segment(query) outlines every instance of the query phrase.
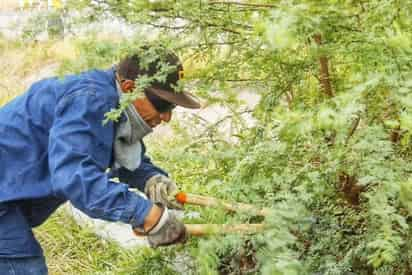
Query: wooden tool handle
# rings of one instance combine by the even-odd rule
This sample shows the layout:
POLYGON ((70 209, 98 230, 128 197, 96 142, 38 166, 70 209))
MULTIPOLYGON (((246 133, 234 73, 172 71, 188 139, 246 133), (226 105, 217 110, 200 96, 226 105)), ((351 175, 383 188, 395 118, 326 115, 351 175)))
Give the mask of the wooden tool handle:
POLYGON ((229 211, 238 212, 242 211, 243 212, 248 212, 251 214, 259 216, 268 216, 271 211, 269 208, 259 208, 255 206, 250 204, 240 203, 236 203, 228 202, 211 197, 204 196, 186 193, 184 192, 179 192, 176 196, 177 201, 183 204, 191 204, 204 206, 211 207, 222 207, 229 211))
POLYGON ((216 234, 228 234, 232 233, 251 234, 261 232, 264 228, 264 224, 237 224, 233 225, 211 224, 184 224, 187 230, 191 236, 202 236, 216 234))

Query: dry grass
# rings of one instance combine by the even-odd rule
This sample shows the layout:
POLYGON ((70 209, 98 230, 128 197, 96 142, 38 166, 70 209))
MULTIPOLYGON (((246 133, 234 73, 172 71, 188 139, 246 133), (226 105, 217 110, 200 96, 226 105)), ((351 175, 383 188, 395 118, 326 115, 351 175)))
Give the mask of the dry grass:
MULTIPOLYGON (((20 5, 19 0, 0 0, 0 12, 14 11, 19 9, 21 8, 20 5)), ((47 8, 48 1, 46 0, 33 0, 32 6, 29 7, 29 1, 27 0, 25 0, 25 9, 29 9, 42 8, 47 8)))
POLYGON ((36 46, 28 46, 25 51, 16 44, 17 48, 7 47, 5 49, 0 56, 0 70, 2 73, 0 76, 0 104, 5 101, 23 92, 29 85, 25 79, 29 78, 47 63, 51 62, 51 58, 44 52, 36 46))
POLYGON ((1 0, 0 3, 0 11, 8 11, 15 10, 19 8, 19 1, 17 0, 1 0))
POLYGON ((10 41, 0 38, 0 71, 2 72, 0 75, 0 106, 7 102, 12 98, 22 93, 34 82, 42 78, 54 75, 59 63, 64 59, 76 58, 75 48, 66 41, 49 42, 25 43, 17 41, 10 41))

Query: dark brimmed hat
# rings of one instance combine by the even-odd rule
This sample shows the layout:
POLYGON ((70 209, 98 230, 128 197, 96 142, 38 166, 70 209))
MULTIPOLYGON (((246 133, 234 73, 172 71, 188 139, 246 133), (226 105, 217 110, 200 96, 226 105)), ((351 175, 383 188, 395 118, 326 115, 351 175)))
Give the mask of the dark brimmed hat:
POLYGON ((201 107, 201 105, 196 97, 191 93, 183 91, 175 91, 174 87, 178 87, 178 81, 184 77, 182 64, 176 54, 164 48, 159 48, 161 51, 158 58, 148 64, 147 68, 140 68, 140 58, 136 55, 128 57, 119 63, 118 68, 119 74, 128 79, 135 79, 140 75, 154 76, 160 69, 161 64, 164 63, 174 68, 167 74, 165 82, 156 81, 150 86, 145 89, 145 94, 150 93, 153 97, 153 95, 172 104, 187 108, 196 109, 201 107))
POLYGON ((151 93, 154 94, 159 97, 167 101, 176 105, 181 106, 186 108, 197 109, 201 107, 201 105, 195 96, 188 92, 176 92, 168 90, 160 89, 156 88, 152 86, 152 87, 146 89, 151 93))

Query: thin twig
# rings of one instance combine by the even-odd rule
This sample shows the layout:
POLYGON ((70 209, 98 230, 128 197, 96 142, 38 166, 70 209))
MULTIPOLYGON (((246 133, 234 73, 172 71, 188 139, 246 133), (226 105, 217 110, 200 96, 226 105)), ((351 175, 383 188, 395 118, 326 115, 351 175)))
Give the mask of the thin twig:
MULTIPOLYGON (((223 81, 230 82, 268 82, 279 81, 276 79, 223 79, 223 81)), ((217 79, 211 78, 213 79, 209 79, 214 81, 218 80, 222 80, 221 79, 217 79)))
POLYGON ((210 5, 229 5, 244 6, 249 7, 268 8, 274 8, 279 6, 272 4, 263 4, 251 3, 247 3, 232 1, 211 1, 207 3, 210 5))
POLYGON ((248 109, 237 113, 231 114, 225 116, 221 119, 209 126, 199 135, 197 136, 199 137, 203 136, 208 132, 209 132, 214 129, 220 124, 227 120, 228 119, 235 117, 233 116, 238 116, 246 113, 250 113, 254 111, 252 110, 248 109))
POLYGON ((350 130, 347 137, 345 141, 345 144, 347 144, 350 138, 351 138, 358 127, 360 120, 360 115, 358 115, 352 123, 350 130))
POLYGON ((210 122, 208 121, 199 115, 197 114, 192 114, 192 116, 202 121, 204 124, 208 124, 210 122))
MULTIPOLYGON (((245 110, 237 113, 231 114, 225 116, 221 119, 214 123, 206 127, 204 131, 195 137, 194 136, 195 141, 187 145, 183 150, 185 151, 195 145, 198 144, 207 137, 207 139, 212 139, 214 143, 217 141, 228 143, 228 142, 223 140, 217 139, 213 137, 212 130, 216 129, 218 125, 229 119, 235 117, 233 116, 238 116, 246 113, 250 113, 254 111, 253 110, 247 109, 245 110)), ((205 122, 210 123, 206 121, 206 120, 195 114, 192 115, 200 119, 205 122)))

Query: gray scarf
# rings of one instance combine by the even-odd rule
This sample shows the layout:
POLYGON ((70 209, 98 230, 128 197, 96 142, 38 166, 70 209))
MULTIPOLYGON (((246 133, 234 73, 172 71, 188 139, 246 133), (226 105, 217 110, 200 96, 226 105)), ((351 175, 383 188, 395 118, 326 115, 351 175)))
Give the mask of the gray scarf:
MULTIPOLYGON (((125 119, 117 125, 114 143, 114 168, 123 167, 131 171, 133 171, 139 167, 141 162, 141 157, 143 148, 141 140, 147 135, 152 132, 152 130, 141 117, 136 110, 133 104, 131 104, 124 110, 125 119)), ((119 85, 116 80, 117 91, 120 97, 123 95, 119 85)))

